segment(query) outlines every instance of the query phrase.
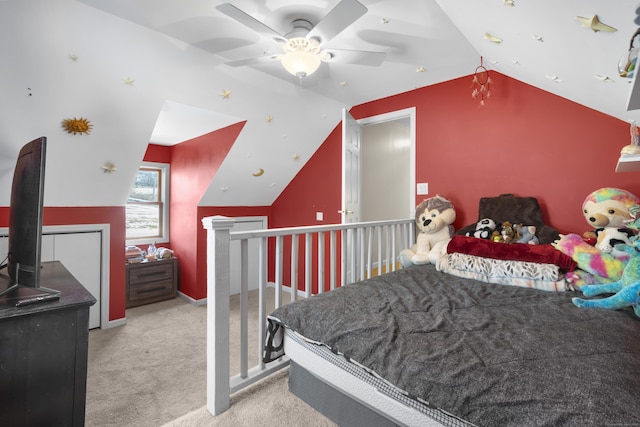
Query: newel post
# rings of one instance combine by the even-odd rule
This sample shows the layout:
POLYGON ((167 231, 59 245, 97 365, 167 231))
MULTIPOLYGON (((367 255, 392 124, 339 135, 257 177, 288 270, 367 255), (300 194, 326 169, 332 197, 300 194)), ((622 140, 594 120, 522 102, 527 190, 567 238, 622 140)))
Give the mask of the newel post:
POLYGON ((230 360, 229 352, 230 316, 229 300, 230 296, 230 231, 235 221, 231 218, 220 216, 202 218, 203 227, 207 230, 207 356, 207 408, 210 413, 217 415, 228 409, 230 405, 230 360))

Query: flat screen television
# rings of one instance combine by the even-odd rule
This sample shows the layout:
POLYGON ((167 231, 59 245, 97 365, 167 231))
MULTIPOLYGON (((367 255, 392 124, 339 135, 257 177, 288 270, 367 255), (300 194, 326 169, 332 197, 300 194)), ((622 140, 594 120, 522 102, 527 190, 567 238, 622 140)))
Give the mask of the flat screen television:
POLYGON ((40 283, 41 255, 43 212, 43 204, 47 137, 40 137, 24 145, 20 151, 17 160, 12 183, 10 201, 7 268, 10 281, 9 287, 0 291, 0 296, 19 288, 38 288, 39 293, 58 293, 58 291, 42 287, 40 283))

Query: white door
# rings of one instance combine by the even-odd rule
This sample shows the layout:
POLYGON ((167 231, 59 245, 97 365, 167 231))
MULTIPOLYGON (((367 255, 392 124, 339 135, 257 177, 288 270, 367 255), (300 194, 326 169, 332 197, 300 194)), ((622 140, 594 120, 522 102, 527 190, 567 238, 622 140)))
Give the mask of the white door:
MULTIPOLYGON (((96 303, 89 308, 89 329, 101 327, 101 270, 102 258, 101 254, 102 242, 101 243, 102 233, 98 231, 90 232, 64 233, 49 234, 43 232, 41 262, 60 261, 69 272, 95 297, 96 303)), ((46 287, 46 283, 41 284, 46 287)))
MULTIPOLYGON (((415 211, 415 107, 365 118, 357 121, 343 108, 342 134, 343 140, 342 205, 340 210, 343 224, 355 222, 392 219, 413 218, 415 211), (409 130, 391 136, 393 157, 381 162, 365 158, 376 159, 380 156, 365 156, 369 145, 365 138, 364 128, 368 126, 388 123, 393 122, 406 126, 409 130), (364 193, 363 177, 365 170, 375 169, 377 179, 384 175, 379 173, 394 169, 393 181, 393 186, 377 188, 364 193), (392 213, 382 204, 389 203, 390 200, 399 205, 392 213), (386 191, 391 191, 392 198, 386 191), (362 211, 366 207, 367 213, 362 211)), ((364 277, 358 277, 360 271, 359 260, 355 255, 353 243, 358 241, 359 236, 349 234, 344 240, 343 267, 342 280, 350 283, 364 277)), ((409 246, 409 241, 403 243, 409 246)), ((386 154, 389 158, 392 154, 386 154)))
MULTIPOLYGON (((341 215, 343 224, 360 222, 361 204, 361 142, 362 132, 360 126, 347 110, 343 108, 342 134, 343 140, 343 158, 342 179, 343 183, 341 215)), ((356 274, 360 269, 358 263, 359 258, 355 254, 356 242, 358 237, 352 229, 343 233, 342 274, 342 284, 351 283, 363 279, 356 274)))
POLYGON ((360 149, 362 132, 360 126, 347 110, 343 108, 342 134, 343 140, 343 185, 342 204, 341 211, 343 224, 355 222, 359 222, 360 214, 361 190, 361 162, 360 149))
POLYGON ((58 234, 55 235, 54 255, 53 259, 61 262, 69 271, 85 288, 89 292, 95 297, 96 303, 91 306, 89 310, 89 329, 96 328, 101 326, 101 270, 102 259, 101 252, 102 243, 101 241, 102 233, 97 231, 80 233, 58 234))

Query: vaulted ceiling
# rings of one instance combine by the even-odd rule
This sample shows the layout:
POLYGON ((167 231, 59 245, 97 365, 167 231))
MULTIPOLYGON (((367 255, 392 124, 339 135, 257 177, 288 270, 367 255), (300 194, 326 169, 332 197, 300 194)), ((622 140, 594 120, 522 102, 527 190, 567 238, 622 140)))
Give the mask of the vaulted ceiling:
MULTIPOLYGON (((312 75, 300 79, 287 73, 275 57, 283 50, 269 35, 244 25, 216 8, 223 2, 212 0, 0 0, 0 31, 5 42, 0 46, 3 62, 1 85, 3 96, 0 118, 0 185, 6 186, 20 145, 45 133, 50 139, 48 174, 49 205, 121 205, 148 142, 173 145, 242 120, 247 122, 201 203, 209 205, 270 205, 340 120, 341 109, 401 92, 472 74, 482 61, 483 66, 625 121, 640 120, 638 111, 626 111, 632 80, 618 76, 617 66, 636 30, 636 1, 578 0, 359 0, 367 12, 321 46, 335 54, 312 75), (91 135, 69 135, 60 129, 60 120, 73 116, 89 118, 93 126, 91 135), (360 56, 345 51, 382 52, 382 63, 365 66, 360 56), (109 175, 101 171, 102 164, 113 163, 119 170, 109 175), (261 167, 266 171, 258 180, 251 174, 261 167), (610 28, 594 26, 595 18, 610 28)), ((229 2, 272 32, 285 35, 297 18, 318 25, 340 2, 336 0, 237 0, 229 2)))

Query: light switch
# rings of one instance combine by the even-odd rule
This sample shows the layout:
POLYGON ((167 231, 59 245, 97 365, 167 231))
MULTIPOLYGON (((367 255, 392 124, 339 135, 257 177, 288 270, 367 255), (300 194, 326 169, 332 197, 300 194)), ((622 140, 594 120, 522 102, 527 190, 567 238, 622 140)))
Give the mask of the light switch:
POLYGON ((316 220, 319 221, 323 221, 323 212, 316 212, 316 220))
POLYGON ((417 186, 417 195, 427 195, 428 193, 428 183, 418 183, 417 186))

